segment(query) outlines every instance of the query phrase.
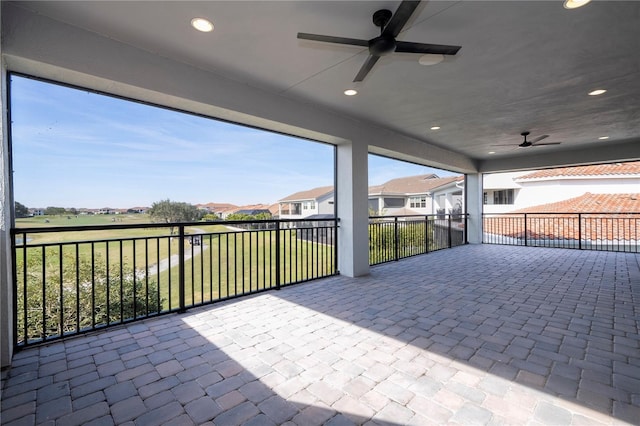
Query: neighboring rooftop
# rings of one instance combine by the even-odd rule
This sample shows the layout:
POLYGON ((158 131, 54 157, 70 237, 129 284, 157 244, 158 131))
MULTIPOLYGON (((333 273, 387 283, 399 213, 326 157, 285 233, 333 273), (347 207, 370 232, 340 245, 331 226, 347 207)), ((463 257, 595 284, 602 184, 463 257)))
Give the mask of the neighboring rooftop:
POLYGON ((640 212, 640 194, 593 194, 588 192, 580 196, 557 202, 529 207, 513 211, 513 213, 615 213, 640 212))
POLYGON ((333 186, 322 186, 324 187, 319 187, 308 190, 302 191, 297 192, 279 200, 281 202, 291 201, 314 200, 333 192, 334 188, 333 186))
POLYGON ((519 177, 515 180, 534 179, 540 179, 558 177, 581 176, 591 176, 640 175, 640 161, 634 161, 636 162, 616 163, 584 166, 559 168, 540 170, 519 177))
POLYGON ((369 186, 369 195, 386 194, 419 194, 428 192, 434 189, 447 184, 458 181, 464 178, 463 176, 457 176, 440 178, 433 174, 428 174, 424 175, 420 175, 398 178, 390 180, 381 185, 369 186))

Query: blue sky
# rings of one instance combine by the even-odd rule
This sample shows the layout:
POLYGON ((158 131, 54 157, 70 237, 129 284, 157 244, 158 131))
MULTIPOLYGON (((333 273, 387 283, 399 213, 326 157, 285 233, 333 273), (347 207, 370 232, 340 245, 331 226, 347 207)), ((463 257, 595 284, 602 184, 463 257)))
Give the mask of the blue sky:
MULTIPOLYGON (((294 192, 333 184, 333 146, 327 145, 150 106, 16 76, 12 76, 11 97, 14 199, 28 207, 48 207, 125 208, 137 206, 150 206, 153 202, 168 199, 191 203, 225 202, 241 205, 260 203, 270 204, 294 192)), ((454 173, 369 155, 369 185, 380 184, 392 178, 433 172, 447 177, 454 173)))

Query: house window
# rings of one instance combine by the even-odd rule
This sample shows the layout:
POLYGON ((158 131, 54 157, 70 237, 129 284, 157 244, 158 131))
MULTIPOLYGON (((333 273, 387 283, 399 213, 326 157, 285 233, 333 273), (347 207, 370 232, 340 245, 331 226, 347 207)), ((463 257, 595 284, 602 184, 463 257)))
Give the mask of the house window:
POLYGON ((292 203, 291 206, 291 213, 289 214, 296 215, 300 215, 301 213, 301 203, 292 203))
POLYGON ((426 208, 426 196, 418 196, 416 197, 410 197, 409 202, 410 200, 410 208, 426 208))
POLYGON ((405 201, 403 198, 384 198, 384 207, 391 208, 400 208, 404 207, 405 201))
POLYGON ((498 204, 502 205, 513 204, 514 202, 514 189, 507 189, 505 190, 494 191, 493 196, 494 200, 494 204, 498 205, 498 204))
POLYGON ((489 193, 485 192, 483 194, 483 204, 488 204, 488 194, 489 193))

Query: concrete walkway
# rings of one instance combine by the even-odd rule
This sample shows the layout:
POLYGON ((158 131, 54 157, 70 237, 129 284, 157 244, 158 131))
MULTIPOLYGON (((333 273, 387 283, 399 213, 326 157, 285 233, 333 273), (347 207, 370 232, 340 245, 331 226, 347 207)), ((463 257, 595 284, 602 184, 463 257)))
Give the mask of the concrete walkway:
POLYGON ((136 323, 18 352, 11 370, 3 373, 2 425, 161 425, 217 424, 222 425, 352 425, 448 424, 519 425, 587 425, 640 423, 640 278, 639 255, 535 248, 479 245, 459 247, 376 267, 368 277, 353 279, 338 277, 313 282, 136 323))

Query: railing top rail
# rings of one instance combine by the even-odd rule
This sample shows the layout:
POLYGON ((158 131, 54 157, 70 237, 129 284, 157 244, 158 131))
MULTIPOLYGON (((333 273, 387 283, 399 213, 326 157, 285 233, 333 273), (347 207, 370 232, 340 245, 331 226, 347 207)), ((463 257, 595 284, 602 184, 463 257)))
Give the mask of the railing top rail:
POLYGON ((369 216, 369 219, 383 219, 404 218, 416 218, 431 217, 452 216, 458 217, 463 216, 469 216, 469 213, 445 213, 441 214, 425 214, 403 215, 397 215, 375 216, 369 216))
POLYGON ((503 213, 483 213, 482 216, 512 216, 535 215, 640 215, 640 212, 525 212, 527 213, 519 212, 507 212, 503 213))
POLYGON ((230 221, 223 220, 219 221, 195 222, 180 222, 160 223, 158 222, 138 224, 117 224, 91 225, 36 227, 11 227, 11 234, 14 235, 28 233, 44 233, 90 231, 101 231, 107 229, 113 230, 120 229, 142 229, 163 228, 178 227, 182 226, 186 227, 223 225, 224 226, 255 224, 284 223, 332 222, 335 223, 339 222, 338 218, 314 218, 310 219, 270 219, 243 221, 242 220, 230 221))

